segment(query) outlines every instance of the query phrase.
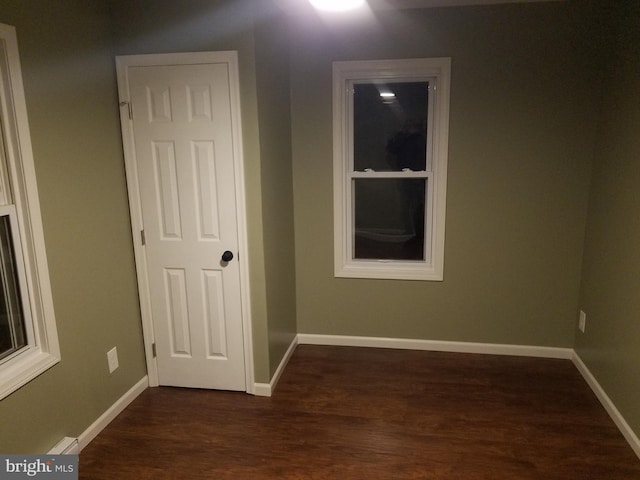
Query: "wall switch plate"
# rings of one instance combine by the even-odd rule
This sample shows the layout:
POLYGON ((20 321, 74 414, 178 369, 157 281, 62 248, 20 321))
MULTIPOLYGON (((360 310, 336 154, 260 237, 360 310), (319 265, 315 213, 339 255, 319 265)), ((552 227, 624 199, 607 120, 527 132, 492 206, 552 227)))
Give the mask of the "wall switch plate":
POLYGON ((118 367, 119 365, 118 360, 117 351, 116 347, 113 347, 112 349, 107 352, 107 356, 109 369, 109 373, 113 373, 118 367))
POLYGON ((579 317, 579 324, 578 326, 580 331, 583 333, 585 332, 586 322, 586 314, 584 311, 580 310, 579 317))

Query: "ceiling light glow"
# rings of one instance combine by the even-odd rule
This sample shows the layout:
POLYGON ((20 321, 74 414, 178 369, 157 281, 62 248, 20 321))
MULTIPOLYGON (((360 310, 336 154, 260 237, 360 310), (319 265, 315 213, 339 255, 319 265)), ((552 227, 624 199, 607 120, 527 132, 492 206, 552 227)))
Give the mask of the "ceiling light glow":
POLYGON ((395 96, 395 94, 391 92, 381 92, 380 95, 380 97, 387 98, 394 98, 395 96))
POLYGON ((365 1, 363 0, 309 0, 312 5, 317 9, 327 11, 345 11, 355 9, 364 5, 365 1))

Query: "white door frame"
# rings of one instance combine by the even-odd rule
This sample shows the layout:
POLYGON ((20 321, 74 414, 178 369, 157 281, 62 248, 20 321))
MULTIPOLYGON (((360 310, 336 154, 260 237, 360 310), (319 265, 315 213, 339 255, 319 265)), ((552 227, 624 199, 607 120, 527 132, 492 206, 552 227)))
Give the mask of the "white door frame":
POLYGON ((151 310, 151 301, 147 275, 147 264, 141 234, 143 229, 142 210, 134 145, 133 124, 130 120, 130 94, 128 78, 129 67, 223 63, 228 64, 231 108, 232 136, 237 214, 238 218, 238 238, 242 319, 244 347, 246 392, 254 394, 254 374, 251 313, 249 283, 248 249, 246 219, 244 167, 244 160, 242 144, 238 62, 237 51, 222 51, 217 52, 129 55, 116 57, 117 76, 122 134, 134 249, 146 360, 150 386, 159 386, 157 364, 153 352, 153 346, 155 339, 151 310))

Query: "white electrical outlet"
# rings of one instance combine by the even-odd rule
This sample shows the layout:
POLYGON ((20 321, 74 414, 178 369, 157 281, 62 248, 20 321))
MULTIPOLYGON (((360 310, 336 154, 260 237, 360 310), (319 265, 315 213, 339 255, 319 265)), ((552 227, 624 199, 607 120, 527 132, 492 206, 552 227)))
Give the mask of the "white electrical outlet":
POLYGON ((586 314, 584 311, 580 310, 579 317, 579 324, 578 326, 580 331, 583 333, 585 332, 586 322, 586 314))
POLYGON ((119 366, 118 359, 117 351, 116 347, 113 347, 112 349, 107 352, 107 356, 109 369, 109 373, 113 373, 118 367, 119 366))

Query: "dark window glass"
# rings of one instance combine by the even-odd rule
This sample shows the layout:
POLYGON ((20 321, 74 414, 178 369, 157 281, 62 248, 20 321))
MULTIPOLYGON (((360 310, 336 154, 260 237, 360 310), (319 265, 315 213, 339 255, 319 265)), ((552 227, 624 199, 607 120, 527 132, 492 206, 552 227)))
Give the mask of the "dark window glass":
POLYGON ((24 318, 21 303, 15 256, 12 241, 11 228, 9 216, 2 216, 0 220, 0 333, 0 359, 13 353, 26 345, 26 340, 24 318))
POLYGON ((428 82, 409 82, 405 83, 373 84, 354 84, 354 130, 353 134, 354 164, 354 171, 364 171, 368 169, 375 171, 399 171, 406 169, 421 171, 426 169, 426 142, 428 99, 428 82))
POLYGON ((424 260, 424 240, 426 179, 354 179, 355 200, 354 217, 355 222, 354 241, 354 259, 424 260))

